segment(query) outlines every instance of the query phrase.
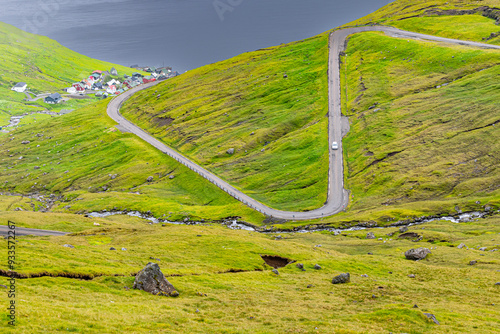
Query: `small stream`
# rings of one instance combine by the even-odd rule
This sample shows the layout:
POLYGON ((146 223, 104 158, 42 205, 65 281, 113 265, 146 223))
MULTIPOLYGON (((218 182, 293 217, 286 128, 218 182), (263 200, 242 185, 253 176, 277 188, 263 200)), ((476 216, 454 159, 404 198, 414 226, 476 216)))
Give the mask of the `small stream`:
MULTIPOLYGON (((475 212, 463 213, 456 216, 434 217, 423 217, 410 221, 399 221, 383 227, 373 226, 356 226, 348 228, 309 227, 293 230, 274 230, 268 229, 262 230, 245 223, 240 222, 236 219, 230 219, 222 221, 223 225, 232 230, 243 230, 264 233, 303 233, 325 231, 332 232, 336 235, 346 231, 355 231, 375 228, 380 229, 403 226, 408 226, 420 225, 431 222, 443 220, 455 223, 460 223, 469 222, 493 214, 493 212, 479 212, 475 212)), ((185 221, 181 222, 175 221, 170 221, 166 219, 161 219, 136 211, 104 211, 102 212, 91 212, 84 215, 88 217, 103 218, 116 215, 126 215, 134 217, 138 217, 149 221, 153 224, 157 224, 194 225, 203 225, 208 223, 203 221, 185 221)))
POLYGON ((22 115, 12 116, 9 121, 9 124, 0 128, 5 128, 14 127, 18 126, 22 118, 34 114, 41 114, 53 116, 60 116, 69 113, 74 110, 61 110, 60 112, 42 111, 35 112, 31 113, 26 113, 22 115))

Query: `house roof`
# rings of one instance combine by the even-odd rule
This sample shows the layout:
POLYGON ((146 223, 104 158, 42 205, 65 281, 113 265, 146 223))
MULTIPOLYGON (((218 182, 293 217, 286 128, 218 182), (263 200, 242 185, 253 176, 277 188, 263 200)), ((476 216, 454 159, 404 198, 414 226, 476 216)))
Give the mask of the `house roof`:
POLYGON ((15 88, 20 87, 18 88, 22 87, 27 86, 27 84, 23 82, 20 82, 18 83, 14 86, 15 88))
POLYGON ((46 97, 48 98, 55 99, 53 100, 57 99, 61 99, 61 95, 58 93, 54 93, 46 97))

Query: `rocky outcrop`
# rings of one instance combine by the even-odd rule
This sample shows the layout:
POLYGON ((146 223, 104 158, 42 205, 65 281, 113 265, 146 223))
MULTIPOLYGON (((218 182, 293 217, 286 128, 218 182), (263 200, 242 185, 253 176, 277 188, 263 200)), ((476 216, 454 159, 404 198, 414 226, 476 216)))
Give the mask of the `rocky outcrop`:
POLYGON ((449 15, 449 16, 454 15, 468 15, 479 14, 488 18, 496 20, 496 24, 500 24, 500 9, 496 8, 491 8, 487 6, 484 6, 469 10, 459 10, 451 9, 447 10, 435 9, 430 9, 424 12, 424 16, 436 15, 440 16, 449 15))
POLYGON ((431 251, 427 248, 420 247, 422 248, 412 249, 411 249, 405 252, 405 257, 410 260, 415 260, 413 261, 421 260, 426 258, 429 253, 430 255, 431 251))
POLYGON ((154 295, 167 296, 177 297, 179 294, 171 283, 167 281, 164 275, 161 271, 158 264, 150 262, 137 274, 132 288, 143 290, 150 293, 154 295))
POLYGON ((343 273, 339 275, 334 277, 332 280, 332 284, 342 284, 349 283, 350 281, 350 274, 348 273, 343 273))

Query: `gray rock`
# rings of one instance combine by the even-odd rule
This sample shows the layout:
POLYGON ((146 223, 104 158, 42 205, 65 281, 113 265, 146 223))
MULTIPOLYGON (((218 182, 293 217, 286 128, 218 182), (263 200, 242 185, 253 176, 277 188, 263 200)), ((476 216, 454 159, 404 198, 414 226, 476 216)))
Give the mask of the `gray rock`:
POLYGON ((412 249, 411 249, 405 252, 405 257, 410 260, 415 260, 415 261, 424 259, 432 252, 427 248, 426 248, 420 247, 422 248, 412 249))
POLYGON ((319 270, 323 269, 322 268, 320 265, 316 264, 314 265, 314 269, 319 270))
POLYGON ((283 78, 288 78, 288 76, 289 75, 285 74, 284 73, 283 78))
POLYGON ((399 232, 402 233, 406 233, 404 232, 408 231, 408 227, 407 226, 403 226, 399 228, 399 232))
POLYGON ((496 286, 500 286, 500 282, 496 282, 498 283, 495 283, 496 286))
POLYGON ((467 246, 463 243, 462 243, 458 246, 456 247, 459 249, 461 249, 466 247, 467 246))
POLYGON ((272 272, 277 275, 279 275, 279 271, 277 269, 273 269, 272 272))
POLYGON ((408 277, 411 278, 415 278, 415 274, 409 274, 408 277))
POLYGON ((334 277, 332 280, 332 284, 340 284, 349 283, 350 281, 350 274, 348 273, 343 273, 339 275, 334 277))
POLYGON ((378 241, 383 241, 383 238, 378 238, 378 241))
POLYGON ((435 323, 435 324, 440 325, 439 321, 436 318, 433 314, 428 313, 424 313, 424 315, 435 323))
POLYGON ((481 251, 486 251, 487 249, 487 247, 482 247, 478 249, 481 251))
POLYGON ((368 232, 366 236, 366 239, 374 239, 376 238, 373 232, 368 232))
POLYGON ((118 72, 113 66, 110 71, 110 73, 111 75, 116 76, 118 75, 118 72))
POLYGON ((111 246, 109 250, 113 250, 112 251, 116 250, 116 248, 112 247, 111 246))
POLYGON ((145 291, 150 293, 154 295, 167 296, 177 297, 179 294, 171 283, 167 281, 158 264, 150 262, 137 274, 132 288, 145 291))
POLYGON ((73 245, 69 244, 64 244, 63 247, 71 248, 75 248, 73 245))
POLYGON ((169 179, 173 179, 176 177, 174 175, 170 175, 169 178, 169 179))
POLYGON ((473 260, 469 262, 469 266, 470 264, 471 266, 477 264, 477 261, 475 260, 473 260))
POLYGON ((296 267, 300 269, 304 269, 304 265, 302 263, 298 263, 297 262, 296 267))
POLYGON ((363 277, 367 278, 369 276, 366 274, 362 274, 361 277, 363 277))
POLYGON ((40 166, 34 166, 35 171, 36 170, 40 169, 40 166))
POLYGON ((153 176, 149 176, 147 179, 147 182, 151 182, 155 179, 154 178, 153 176))
POLYGON ((125 248, 121 248, 122 251, 127 251, 127 249, 125 248))
POLYGON ((231 148, 227 150, 227 154, 231 155, 234 154, 235 150, 234 148, 231 148))
POLYGON ((30 141, 29 141, 25 140, 27 141, 22 141, 21 144, 30 144, 30 141))
POLYGON ((1 288, 9 288, 5 285, 0 285, 1 288))

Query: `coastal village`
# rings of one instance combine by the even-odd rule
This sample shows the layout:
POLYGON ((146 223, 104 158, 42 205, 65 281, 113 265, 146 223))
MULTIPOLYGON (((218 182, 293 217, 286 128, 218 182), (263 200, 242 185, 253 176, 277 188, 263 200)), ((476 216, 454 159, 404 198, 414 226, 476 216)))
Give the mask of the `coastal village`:
MULTIPOLYGON (((137 86, 151 82, 165 80, 179 75, 178 71, 172 71, 172 67, 140 67, 137 65, 129 66, 135 69, 139 72, 135 72, 130 75, 124 75, 120 77, 118 72, 114 67, 107 71, 95 70, 87 77, 79 81, 74 83, 69 87, 63 89, 65 98, 78 98, 90 94, 94 94, 98 98, 106 98, 118 95, 137 86), (149 73, 149 75, 143 75, 138 71, 149 73)), ((23 82, 19 82, 10 90, 26 94, 26 101, 34 101, 42 98, 46 104, 60 104, 63 100, 63 95, 58 92, 41 94, 33 98, 28 90, 28 85, 23 82)))

